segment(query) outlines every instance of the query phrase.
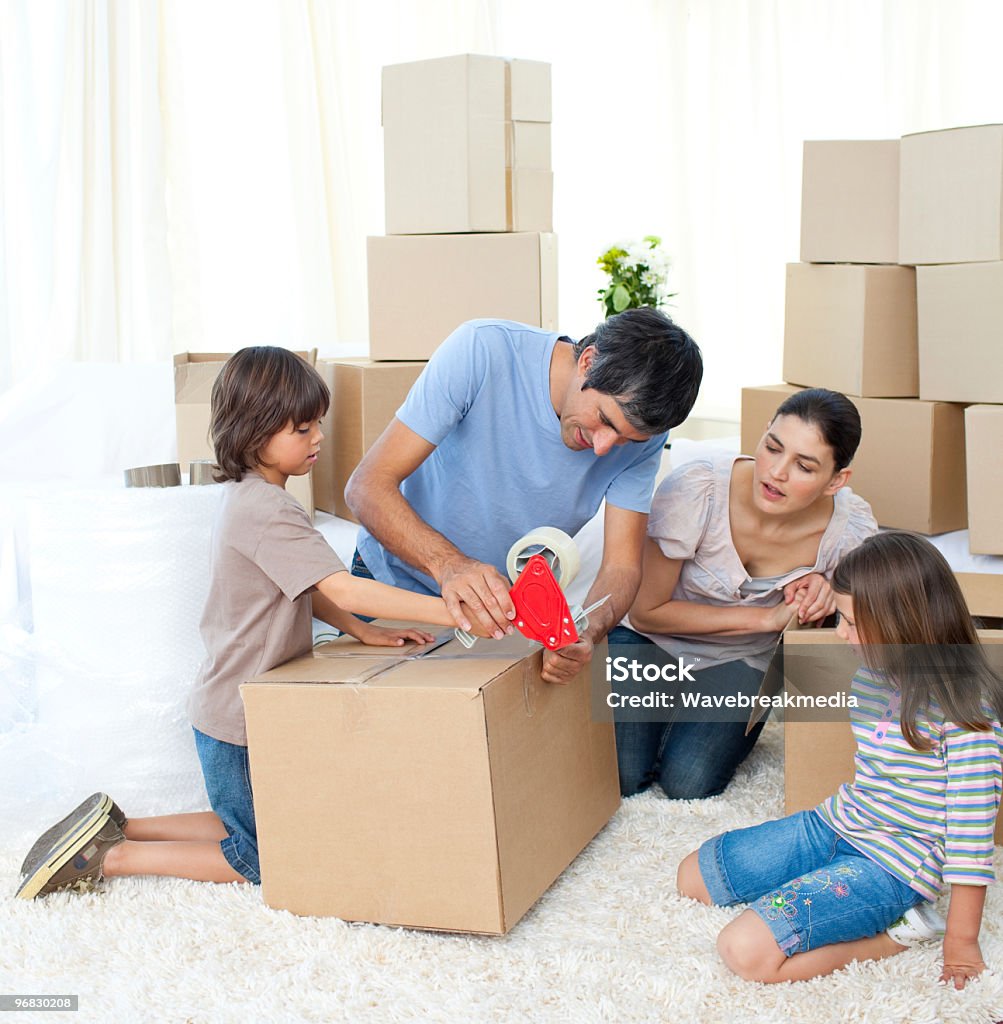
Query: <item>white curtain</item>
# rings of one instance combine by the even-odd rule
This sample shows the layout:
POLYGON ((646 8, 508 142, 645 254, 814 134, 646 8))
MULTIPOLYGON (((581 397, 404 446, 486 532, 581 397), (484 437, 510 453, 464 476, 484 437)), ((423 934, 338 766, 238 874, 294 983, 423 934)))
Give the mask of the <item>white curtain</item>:
POLYGON ((0 163, 0 388, 43 363, 64 359, 152 359, 170 352, 171 333, 165 221, 165 198, 159 104, 156 5, 100 0, 8 2, 0 8, 0 115, 3 124, 0 163))
POLYGON ((383 233, 380 69, 384 64, 460 52, 481 52, 548 60, 553 64, 555 227, 559 236, 561 328, 571 334, 586 332, 599 317, 597 255, 613 241, 659 233, 674 261, 675 316, 703 346, 708 367, 697 414, 734 419, 742 385, 779 381, 782 349, 784 264, 798 259, 801 144, 805 138, 892 138, 907 132, 1000 120, 1003 68, 998 52, 1003 6, 992 0, 624 0, 616 6, 594 0, 136 0, 131 2, 0 0, 0 73, 3 77, 3 245, 0 249, 0 345, 5 345, 7 379, 43 358, 163 358, 173 349, 228 350, 252 342, 318 346, 326 352, 366 351, 365 235, 383 233))

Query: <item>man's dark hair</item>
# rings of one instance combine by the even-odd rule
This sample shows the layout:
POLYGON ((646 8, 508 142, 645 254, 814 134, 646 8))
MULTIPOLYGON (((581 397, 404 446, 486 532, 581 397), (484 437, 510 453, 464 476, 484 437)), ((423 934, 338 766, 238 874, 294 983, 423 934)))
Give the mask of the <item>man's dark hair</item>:
POLYGON ((665 314, 655 308, 644 307, 627 310, 608 318, 574 346, 576 358, 589 346, 595 346, 595 355, 585 378, 583 389, 593 388, 602 393, 615 397, 628 422, 635 429, 649 435, 662 433, 683 422, 693 407, 702 378, 703 366, 699 348, 691 337, 665 314))
POLYGON ((821 388, 810 388, 791 395, 779 406, 770 423, 780 416, 794 416, 815 427, 825 443, 832 451, 837 471, 849 466, 859 445, 862 431, 859 411, 852 401, 841 393, 821 388))
POLYGON ((330 390, 315 369, 294 352, 278 347, 263 346, 243 348, 228 359, 212 385, 210 434, 218 470, 214 475, 217 481, 231 480, 240 481, 245 473, 260 464, 260 454, 273 436, 287 427, 290 422, 295 426, 311 422, 325 415, 330 403, 330 390))

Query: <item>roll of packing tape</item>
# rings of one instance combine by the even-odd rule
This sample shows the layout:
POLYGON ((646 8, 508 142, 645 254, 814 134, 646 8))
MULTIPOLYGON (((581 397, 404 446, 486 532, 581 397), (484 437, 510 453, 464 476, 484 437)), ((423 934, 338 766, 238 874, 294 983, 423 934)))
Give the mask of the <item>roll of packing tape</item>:
POLYGON ((132 468, 124 470, 125 487, 169 487, 181 485, 180 465, 176 463, 164 464, 132 468))

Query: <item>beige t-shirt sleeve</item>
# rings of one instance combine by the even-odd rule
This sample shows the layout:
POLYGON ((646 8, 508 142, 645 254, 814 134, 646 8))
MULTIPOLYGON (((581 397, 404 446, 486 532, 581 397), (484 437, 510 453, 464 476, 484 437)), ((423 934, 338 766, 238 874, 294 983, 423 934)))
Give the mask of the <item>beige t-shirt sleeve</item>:
MULTIPOLYGON (((312 524, 305 511, 293 498, 279 506, 272 517, 257 531, 244 538, 242 553, 259 568, 282 592, 292 602, 329 575, 347 568, 312 524)), ((239 541, 235 546, 241 549, 239 541)))

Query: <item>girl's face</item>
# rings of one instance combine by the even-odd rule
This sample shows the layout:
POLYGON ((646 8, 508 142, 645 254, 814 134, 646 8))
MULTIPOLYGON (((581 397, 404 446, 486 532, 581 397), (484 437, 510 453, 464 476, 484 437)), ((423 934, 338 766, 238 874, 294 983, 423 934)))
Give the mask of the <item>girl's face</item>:
POLYGON ((814 426, 793 415, 777 416, 768 427, 756 450, 753 474, 753 501, 757 509, 767 514, 786 515, 801 511, 823 497, 831 496, 845 484, 850 475, 850 469, 836 470, 833 452, 814 426))
POLYGON ((859 651, 862 643, 857 630, 852 598, 848 595, 839 594, 834 592, 834 596, 838 617, 836 629, 836 635, 851 646, 855 651, 859 651))
POLYGON ((272 436, 259 455, 258 469, 266 480, 284 487, 289 476, 305 475, 316 462, 320 444, 324 437, 320 427, 320 420, 299 424, 289 421, 283 429, 272 436))

